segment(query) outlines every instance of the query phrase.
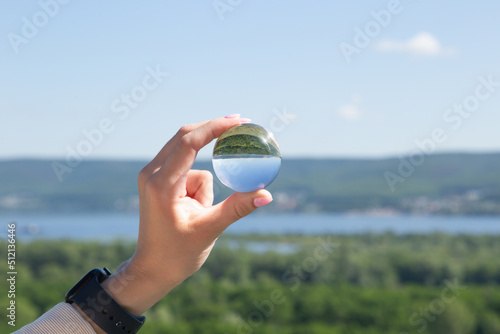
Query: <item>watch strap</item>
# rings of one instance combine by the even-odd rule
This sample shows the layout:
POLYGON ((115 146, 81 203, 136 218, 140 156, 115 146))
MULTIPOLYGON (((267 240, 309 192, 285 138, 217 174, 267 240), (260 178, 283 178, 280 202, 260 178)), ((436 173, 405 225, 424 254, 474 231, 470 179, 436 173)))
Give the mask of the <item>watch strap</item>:
POLYGON ((110 272, 105 268, 106 272, 100 269, 93 269, 72 289, 66 294, 66 302, 70 303, 74 303, 98 326, 107 333, 135 334, 145 322, 145 316, 136 316, 124 309, 104 290, 100 283, 105 280, 110 272))

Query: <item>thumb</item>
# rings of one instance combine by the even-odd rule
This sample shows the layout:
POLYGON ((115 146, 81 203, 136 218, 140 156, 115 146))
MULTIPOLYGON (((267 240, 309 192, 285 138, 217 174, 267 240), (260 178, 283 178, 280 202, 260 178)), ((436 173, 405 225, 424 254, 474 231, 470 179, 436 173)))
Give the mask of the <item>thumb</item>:
POLYGON ((223 232, 230 225, 240 219, 248 215, 258 208, 267 205, 272 202, 273 198, 269 191, 263 189, 247 193, 234 193, 222 202, 212 207, 213 213, 212 217, 213 219, 211 224, 214 224, 216 229, 219 230, 219 234, 223 232))

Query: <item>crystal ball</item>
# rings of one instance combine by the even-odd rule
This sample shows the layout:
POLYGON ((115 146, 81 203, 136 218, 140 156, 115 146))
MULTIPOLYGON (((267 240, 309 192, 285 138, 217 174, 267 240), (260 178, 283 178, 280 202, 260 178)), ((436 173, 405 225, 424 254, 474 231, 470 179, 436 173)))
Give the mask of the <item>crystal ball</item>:
POLYGON ((281 153, 279 147, 272 133, 258 125, 250 123, 244 123, 230 128, 223 133, 217 140, 214 148, 212 162, 215 173, 219 180, 226 186, 237 192, 250 192, 255 190, 262 189, 271 184, 276 177, 281 167, 281 153))

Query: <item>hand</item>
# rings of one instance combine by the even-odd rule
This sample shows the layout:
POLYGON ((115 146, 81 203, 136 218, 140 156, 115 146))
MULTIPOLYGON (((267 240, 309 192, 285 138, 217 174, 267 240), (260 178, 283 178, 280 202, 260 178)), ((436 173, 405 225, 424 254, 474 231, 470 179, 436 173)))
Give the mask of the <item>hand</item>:
POLYGON ((199 150, 218 137, 227 129, 246 120, 234 115, 200 123, 183 126, 158 154, 139 174, 140 223, 138 243, 133 258, 122 264, 115 274, 103 282, 103 286, 119 304, 133 314, 140 315, 161 299, 172 289, 199 269, 206 260, 220 234, 231 224, 254 211, 258 207, 269 204, 272 200, 271 194, 264 189, 248 193, 235 193, 219 204, 213 206, 213 180, 210 171, 190 170, 199 150))

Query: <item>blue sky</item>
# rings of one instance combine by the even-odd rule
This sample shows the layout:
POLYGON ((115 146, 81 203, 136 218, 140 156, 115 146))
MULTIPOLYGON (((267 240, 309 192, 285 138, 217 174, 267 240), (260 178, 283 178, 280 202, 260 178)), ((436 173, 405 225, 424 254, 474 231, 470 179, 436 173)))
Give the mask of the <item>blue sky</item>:
MULTIPOLYGON (((4 1, 0 5, 0 87, 1 91, 0 158, 34 157, 63 158, 72 150, 87 159, 108 158, 151 158, 181 125, 237 112, 274 131, 285 156, 344 157, 384 157, 410 153, 421 148, 416 142, 427 142, 429 152, 452 151, 500 151, 500 43, 500 2, 494 0, 477 2, 383 1, 267 1, 259 0, 143 1, 41 1, 4 1), (436 130, 441 130, 439 138, 432 138, 436 130)), ((199 155, 209 158, 211 149, 207 148, 199 155)))

